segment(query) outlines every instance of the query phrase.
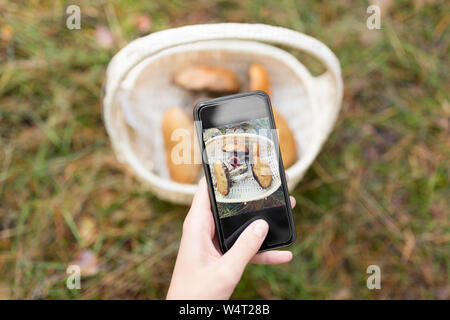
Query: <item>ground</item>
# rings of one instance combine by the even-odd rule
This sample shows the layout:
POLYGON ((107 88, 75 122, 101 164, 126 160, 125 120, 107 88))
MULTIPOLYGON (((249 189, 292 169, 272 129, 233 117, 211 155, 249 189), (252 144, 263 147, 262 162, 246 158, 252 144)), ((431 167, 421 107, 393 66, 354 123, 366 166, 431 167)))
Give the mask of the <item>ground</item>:
MULTIPOLYGON (((202 1, 70 1, 81 6, 81 30, 66 29, 66 1, 2 1, 0 5, 0 298, 98 299, 103 298, 165 298, 178 247, 182 223, 188 208, 159 200, 133 177, 132 173, 116 161, 102 120, 101 95, 106 66, 116 51, 140 35, 180 25, 211 22, 257 22, 285 26, 308 34, 326 43, 340 59, 345 88, 342 109, 335 127, 317 159, 293 193, 298 201, 294 213, 298 239, 292 247, 294 261, 284 266, 249 266, 232 298, 302 299, 307 298, 381 299, 386 298, 450 298, 450 256, 449 189, 450 127, 449 3, 445 1, 420 0, 408 1, 378 1, 381 7, 381 30, 369 30, 366 26, 368 1, 240 1, 236 0, 202 1), (78 256, 93 275, 81 279, 82 290, 68 290, 65 285, 67 265, 78 256), (381 290, 368 290, 366 269, 371 263, 381 267, 381 290)), ((294 53, 316 74, 324 70, 316 61, 303 54, 294 53)))

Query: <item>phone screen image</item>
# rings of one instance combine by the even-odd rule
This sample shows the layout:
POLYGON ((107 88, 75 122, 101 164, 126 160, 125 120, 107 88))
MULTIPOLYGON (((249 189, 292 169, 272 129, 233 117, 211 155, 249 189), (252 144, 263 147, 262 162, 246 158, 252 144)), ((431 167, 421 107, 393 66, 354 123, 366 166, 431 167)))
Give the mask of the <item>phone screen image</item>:
POLYGON ((203 138, 205 143, 209 166, 213 182, 218 212, 221 219, 242 214, 276 207, 285 206, 285 201, 278 169, 278 154, 272 141, 269 116, 260 119, 250 120, 217 128, 210 128, 203 131, 203 138))
POLYGON ((290 208, 283 171, 280 165, 280 157, 276 131, 271 117, 270 106, 259 96, 245 96, 236 100, 228 100, 224 103, 205 108, 203 113, 201 134, 203 145, 204 160, 213 196, 213 205, 219 222, 218 226, 221 232, 223 246, 228 250, 247 226, 256 219, 265 219, 269 224, 269 232, 261 249, 281 246, 290 242, 293 236, 290 208))

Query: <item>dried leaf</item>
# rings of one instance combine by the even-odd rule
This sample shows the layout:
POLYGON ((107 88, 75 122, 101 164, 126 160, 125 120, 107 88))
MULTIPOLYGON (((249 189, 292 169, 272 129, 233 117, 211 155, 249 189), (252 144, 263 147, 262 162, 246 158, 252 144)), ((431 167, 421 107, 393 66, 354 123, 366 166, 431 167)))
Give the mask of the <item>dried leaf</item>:
POLYGON ((378 30, 370 30, 366 28, 364 28, 360 33, 360 41, 364 46, 368 47, 373 45, 379 41, 383 39, 383 33, 378 30))
POLYGON ((70 264, 79 266, 81 270, 81 275, 85 277, 88 276, 92 276, 97 274, 99 270, 98 261, 98 259, 95 253, 91 250, 86 250, 84 249, 76 253, 75 258, 70 264))
POLYGON ((95 37, 99 45, 104 48, 109 48, 113 47, 115 43, 115 39, 114 36, 110 30, 105 26, 101 25, 96 27, 95 33, 95 37))

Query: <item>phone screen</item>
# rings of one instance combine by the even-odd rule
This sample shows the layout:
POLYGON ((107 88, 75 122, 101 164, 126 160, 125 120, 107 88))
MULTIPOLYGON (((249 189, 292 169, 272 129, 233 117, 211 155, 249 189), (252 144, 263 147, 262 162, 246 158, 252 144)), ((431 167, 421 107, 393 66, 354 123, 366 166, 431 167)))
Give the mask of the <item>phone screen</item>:
POLYGON ((289 199, 279 149, 277 135, 272 116, 269 98, 265 94, 258 92, 248 94, 232 96, 208 101, 202 104, 198 112, 200 122, 203 158, 207 178, 212 196, 212 205, 216 215, 216 226, 220 228, 219 235, 224 250, 228 250, 233 244, 244 229, 253 221, 261 218, 267 221, 269 225, 269 232, 261 248, 263 250, 290 244, 295 236, 289 199))

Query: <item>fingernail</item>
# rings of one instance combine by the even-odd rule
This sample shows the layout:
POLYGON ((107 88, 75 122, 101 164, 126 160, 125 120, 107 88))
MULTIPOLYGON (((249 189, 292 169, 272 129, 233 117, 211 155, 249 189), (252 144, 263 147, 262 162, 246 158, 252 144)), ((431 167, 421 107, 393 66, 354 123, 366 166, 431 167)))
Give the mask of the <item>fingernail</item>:
POLYGON ((261 220, 254 223, 253 230, 254 234, 258 237, 263 237, 267 233, 268 225, 264 220, 261 220))

